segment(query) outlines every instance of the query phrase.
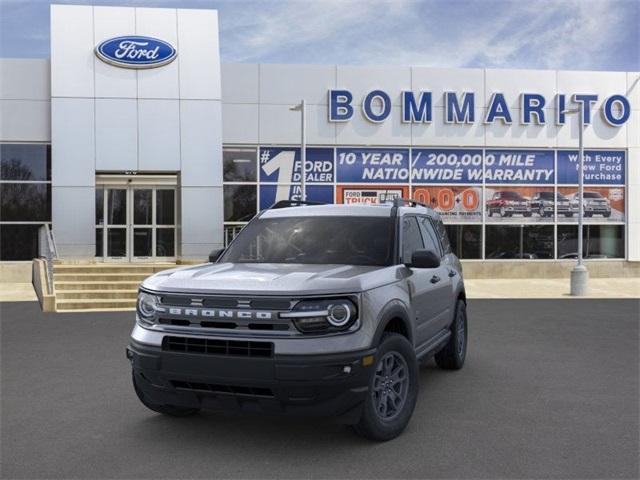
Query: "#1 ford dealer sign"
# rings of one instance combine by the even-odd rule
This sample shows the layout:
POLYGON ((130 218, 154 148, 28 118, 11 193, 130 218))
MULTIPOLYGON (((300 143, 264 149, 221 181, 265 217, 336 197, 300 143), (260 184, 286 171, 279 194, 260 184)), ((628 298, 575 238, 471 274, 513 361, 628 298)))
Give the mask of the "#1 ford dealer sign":
POLYGON ((96 56, 103 61, 112 65, 125 68, 140 69, 160 67, 169 63, 174 60, 177 55, 176 49, 170 44, 162 40, 150 37, 140 36, 122 36, 103 41, 95 49, 96 56))

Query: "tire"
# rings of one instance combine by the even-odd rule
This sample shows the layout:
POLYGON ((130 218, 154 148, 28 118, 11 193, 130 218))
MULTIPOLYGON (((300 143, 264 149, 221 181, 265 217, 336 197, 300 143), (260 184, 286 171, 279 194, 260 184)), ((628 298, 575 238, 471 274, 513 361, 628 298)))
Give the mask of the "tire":
POLYGON ((436 363, 440 368, 448 370, 458 370, 462 368, 464 364, 466 356, 467 342, 468 333, 467 324, 466 306, 464 302, 459 300, 456 306, 456 316, 450 328, 452 333, 449 340, 443 349, 438 352, 435 356, 436 363))
POLYGON ((573 217, 574 214, 570 212, 571 213, 565 213, 565 217, 569 218, 573 217))
POLYGON ((604 218, 609 218, 611 216, 611 212, 609 211, 610 212, 606 212, 603 214, 604 218))
POLYGON ((149 398, 145 396, 143 392, 138 385, 135 373, 132 372, 132 379, 135 391, 141 403, 149 409, 155 412, 174 417, 185 417, 193 415, 199 412, 201 408, 190 408, 171 405, 162 405, 152 402, 149 398))
POLYGON ((532 217, 532 212, 528 211, 530 212, 524 212, 523 215, 525 217, 532 217))
POLYGON ((487 208, 488 217, 492 217, 493 215, 493 210, 491 208, 487 208))
POLYGON ((359 435, 368 439, 376 441, 388 441, 400 435, 408 424, 414 410, 417 399, 419 388, 418 365, 413 346, 404 336, 398 334, 390 333, 383 336, 375 358, 375 367, 371 373, 368 392, 363 407, 362 415, 358 423, 352 426, 353 430, 359 435), (383 385, 389 376, 383 375, 388 368, 392 371, 403 367, 404 374, 398 383, 383 385), (404 398, 396 402, 401 403, 394 412, 394 400, 401 396, 404 398), (395 392, 395 396, 388 393, 395 392), (405 382, 401 383, 403 378, 405 382))

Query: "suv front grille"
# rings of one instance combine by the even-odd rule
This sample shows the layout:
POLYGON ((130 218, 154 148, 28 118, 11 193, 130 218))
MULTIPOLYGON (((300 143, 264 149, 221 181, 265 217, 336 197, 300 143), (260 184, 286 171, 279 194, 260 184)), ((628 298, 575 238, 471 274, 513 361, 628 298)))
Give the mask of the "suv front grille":
POLYGON ((162 346, 163 350, 168 351, 188 353, 196 353, 212 355, 268 358, 273 356, 273 343, 269 342, 227 340, 202 338, 184 337, 166 336, 163 340, 162 346))
POLYGON ((228 385, 211 384, 173 380, 170 382, 174 388, 184 390, 198 391, 236 395, 258 396, 265 397, 274 397, 273 391, 269 388, 259 387, 252 387, 228 385))

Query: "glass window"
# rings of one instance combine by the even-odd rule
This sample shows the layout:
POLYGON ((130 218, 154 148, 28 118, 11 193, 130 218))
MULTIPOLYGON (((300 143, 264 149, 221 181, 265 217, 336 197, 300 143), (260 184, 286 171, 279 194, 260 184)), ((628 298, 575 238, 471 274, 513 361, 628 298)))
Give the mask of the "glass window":
POLYGON ((28 261, 38 256, 38 237, 39 225, 20 225, 2 224, 0 227, 0 260, 9 261, 28 261))
POLYGON ((424 244, 424 248, 432 251, 441 257, 442 253, 440 246, 437 236, 429 219, 425 217, 419 217, 418 220, 421 228, 424 244))
POLYGON ((171 189, 158 189, 156 192, 156 225, 175 225, 175 190, 171 189))
POLYGON ((446 228, 445 227, 441 219, 434 219, 432 221, 439 236, 441 244, 445 254, 451 253, 451 247, 446 228))
POLYGON ((134 189, 133 196, 134 224, 139 225, 148 225, 152 224, 152 199, 153 191, 150 189, 134 189))
POLYGON ((125 225, 127 217, 127 200, 126 202, 127 193, 127 189, 110 189, 108 192, 107 206, 108 216, 107 220, 109 225, 125 225))
POLYGON ((96 225, 104 225, 104 189, 97 186, 96 191, 96 200, 95 209, 96 225))
POLYGON ((482 259, 482 229, 481 225, 445 225, 451 245, 452 252, 459 258, 464 259, 482 259))
POLYGON ((171 257, 175 256, 175 228, 158 228, 156 231, 156 256, 163 257, 171 257))
POLYGON ((405 216, 402 220, 402 261, 406 264, 411 263, 412 254, 416 250, 425 248, 423 242, 416 218, 412 216, 405 216))
POLYGON ((0 179, 5 180, 32 181, 47 181, 51 179, 51 149, 49 145, 11 144, 2 144, 0 147, 0 179))
MULTIPOLYGON (((585 259, 612 258, 624 258, 624 225, 583 225, 583 255, 585 259)), ((559 225, 557 232, 557 250, 559 259, 577 259, 578 233, 578 227, 574 225, 559 225)))
POLYGON ((223 151, 223 181, 252 182, 256 182, 256 168, 257 148, 225 148, 223 151))
MULTIPOLYGON (((222 262, 259 263, 336 264, 381 266, 393 264, 394 256, 394 220, 390 217, 343 217, 333 216, 327 217, 304 217, 261 218, 251 222, 240 232, 221 259, 222 262)), ((415 218, 411 218, 413 226, 410 234, 421 248, 422 242, 415 218)))
POLYGON ((4 183, 0 185, 0 220, 5 221, 43 221, 47 222, 51 221, 51 188, 50 184, 36 183, 4 183))
POLYGON ((107 232, 107 255, 111 257, 122 257, 126 256, 127 252, 126 245, 126 235, 127 231, 126 228, 109 228, 107 232))
POLYGON ((96 239, 95 237, 96 246, 96 254, 95 252, 96 257, 102 257, 104 252, 103 251, 103 233, 104 229, 102 228, 97 228, 95 229, 96 233, 96 239))
POLYGON ((509 226, 505 225, 486 225, 486 245, 485 247, 487 259, 548 259, 553 258, 553 233, 554 229, 552 225, 537 226, 529 225, 513 225, 509 226))
POLYGON ((223 189, 224 195, 224 221, 247 222, 256 215, 256 195, 257 187, 253 185, 224 185, 223 189))

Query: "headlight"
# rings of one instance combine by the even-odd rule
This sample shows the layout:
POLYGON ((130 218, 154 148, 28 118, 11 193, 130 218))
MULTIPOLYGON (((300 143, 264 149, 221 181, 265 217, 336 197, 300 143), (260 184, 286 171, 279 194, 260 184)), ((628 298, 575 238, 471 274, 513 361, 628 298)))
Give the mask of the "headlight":
POLYGON ((347 330, 354 325, 357 320, 357 308, 354 302, 345 298, 338 299, 314 300, 305 300, 301 301, 295 306, 291 312, 281 313, 279 317, 292 319, 297 329, 303 333, 327 333, 347 330))
POLYGON ((155 295, 146 292, 140 291, 138 295, 137 302, 137 310, 138 316, 140 320, 147 324, 152 324, 155 316, 159 302, 159 297, 155 295))

